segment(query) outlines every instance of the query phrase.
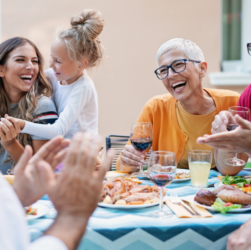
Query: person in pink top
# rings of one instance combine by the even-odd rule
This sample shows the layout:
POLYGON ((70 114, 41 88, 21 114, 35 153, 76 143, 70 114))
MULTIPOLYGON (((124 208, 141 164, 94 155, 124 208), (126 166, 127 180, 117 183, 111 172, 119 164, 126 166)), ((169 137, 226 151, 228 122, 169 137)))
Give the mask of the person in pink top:
POLYGON ((251 109, 251 84, 247 86, 241 95, 238 103, 238 106, 246 107, 250 109, 251 109))

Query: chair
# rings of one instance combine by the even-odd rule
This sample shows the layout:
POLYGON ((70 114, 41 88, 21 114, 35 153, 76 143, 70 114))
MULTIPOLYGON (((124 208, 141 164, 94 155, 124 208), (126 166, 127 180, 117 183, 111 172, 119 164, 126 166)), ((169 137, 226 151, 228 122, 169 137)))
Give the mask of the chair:
MULTIPOLYGON (((112 162, 111 169, 112 171, 116 170, 116 163, 119 156, 122 150, 126 144, 129 139, 129 136, 125 135, 110 135, 106 137, 106 149, 107 151, 110 147, 111 148, 115 150, 115 156, 112 162)), ((148 165, 148 162, 151 151, 152 153, 152 148, 150 148, 143 166, 143 169, 147 169, 148 165)))

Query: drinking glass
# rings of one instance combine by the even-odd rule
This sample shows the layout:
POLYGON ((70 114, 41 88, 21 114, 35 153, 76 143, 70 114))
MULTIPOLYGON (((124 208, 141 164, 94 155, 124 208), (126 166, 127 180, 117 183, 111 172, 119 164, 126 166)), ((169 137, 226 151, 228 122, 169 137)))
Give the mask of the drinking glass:
POLYGON ((191 182, 193 187, 199 188, 203 188, 207 187, 209 174, 211 168, 212 160, 212 152, 208 150, 192 150, 188 151, 188 161, 191 178, 191 182))
MULTIPOLYGON (((136 150, 143 152, 151 147, 152 141, 152 124, 148 122, 136 122, 131 125, 130 135, 130 139, 131 143, 136 150)), ((138 172, 133 173, 132 175, 138 177, 144 177, 147 175, 142 171, 143 165, 143 163, 140 167, 140 171, 138 172)))
POLYGON ((160 187, 160 188, 159 211, 151 213, 150 215, 151 217, 164 218, 168 218, 172 216, 172 212, 163 211, 163 193, 164 187, 170 184, 175 177, 176 173, 176 158, 175 153, 166 151, 153 151, 150 156, 148 165, 148 173, 151 180, 155 184, 160 187))
MULTIPOLYGON (((233 106, 228 108, 229 116, 227 127, 227 131, 231 131, 237 128, 240 125, 237 125, 234 121, 234 116, 237 114, 241 117, 246 120, 250 120, 250 109, 245 107, 237 106, 233 106)), ((229 158, 224 161, 225 164, 232 166, 244 166, 246 163, 246 161, 242 160, 237 158, 237 153, 235 153, 233 158, 229 158)))

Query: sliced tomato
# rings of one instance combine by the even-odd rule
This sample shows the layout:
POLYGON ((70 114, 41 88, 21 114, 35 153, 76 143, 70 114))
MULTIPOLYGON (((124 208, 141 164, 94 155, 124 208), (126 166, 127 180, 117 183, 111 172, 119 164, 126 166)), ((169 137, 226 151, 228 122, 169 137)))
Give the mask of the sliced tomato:
POLYGON ((228 202, 224 204, 223 207, 227 207, 231 205, 233 205, 233 203, 229 202, 228 202))
POLYGON ((245 184, 244 187, 250 187, 251 185, 251 184, 245 184))
POLYGON ((238 187, 238 185, 236 184, 231 184, 231 186, 238 187))

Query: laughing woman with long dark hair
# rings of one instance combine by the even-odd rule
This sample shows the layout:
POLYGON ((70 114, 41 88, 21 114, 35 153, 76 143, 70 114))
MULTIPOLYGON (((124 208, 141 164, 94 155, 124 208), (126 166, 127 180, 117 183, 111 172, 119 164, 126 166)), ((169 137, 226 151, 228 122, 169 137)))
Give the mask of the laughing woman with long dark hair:
POLYGON ((8 121, 5 117, 7 113, 13 117, 22 119, 33 122, 44 123, 52 123, 57 119, 57 115, 55 105, 49 97, 52 93, 52 89, 43 71, 43 58, 37 47, 32 42, 27 39, 19 37, 15 37, 5 41, 0 44, 0 114, 1 118, 0 127, 0 136, 1 140, 0 151, 0 171, 4 174, 13 167, 14 163, 18 161, 24 150, 25 144, 30 144, 35 152, 47 141, 42 138, 20 133, 20 127, 15 120, 8 121))

